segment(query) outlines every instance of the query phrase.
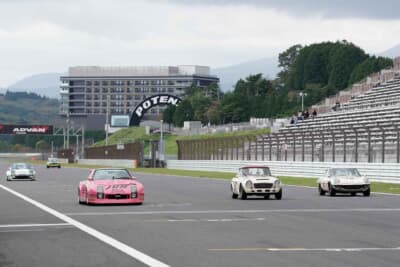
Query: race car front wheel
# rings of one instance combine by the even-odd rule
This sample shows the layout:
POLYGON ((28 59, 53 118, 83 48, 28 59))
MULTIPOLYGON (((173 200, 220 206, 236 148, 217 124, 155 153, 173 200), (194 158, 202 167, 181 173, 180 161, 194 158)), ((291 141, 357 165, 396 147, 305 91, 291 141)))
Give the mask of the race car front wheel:
POLYGON ((282 189, 277 193, 275 193, 275 199, 280 200, 282 199, 282 189))
POLYGON ((239 193, 239 198, 243 200, 247 199, 247 194, 244 190, 240 184, 239 193))

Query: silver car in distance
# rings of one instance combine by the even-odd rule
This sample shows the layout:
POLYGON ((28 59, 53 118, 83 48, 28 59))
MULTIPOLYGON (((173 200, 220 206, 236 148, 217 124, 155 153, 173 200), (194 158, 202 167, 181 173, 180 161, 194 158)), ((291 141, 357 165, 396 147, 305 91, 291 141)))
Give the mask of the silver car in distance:
POLYGON ((10 167, 6 172, 6 177, 7 181, 16 180, 36 180, 36 173, 32 166, 30 164, 26 163, 15 163, 10 166, 10 167))
POLYGON ((318 186, 318 190, 320 195, 325 195, 327 192, 330 196, 334 196, 338 193, 349 193, 354 197, 357 193, 361 193, 365 196, 370 196, 370 183, 368 179, 364 176, 362 176, 356 168, 329 168, 325 173, 323 177, 321 177, 317 180, 318 186))

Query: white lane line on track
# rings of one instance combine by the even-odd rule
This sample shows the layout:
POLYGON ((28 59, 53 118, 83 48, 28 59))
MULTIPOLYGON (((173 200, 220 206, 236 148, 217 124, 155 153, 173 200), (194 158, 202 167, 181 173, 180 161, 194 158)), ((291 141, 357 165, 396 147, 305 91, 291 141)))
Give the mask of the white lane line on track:
POLYGON ((257 222, 266 220, 266 218, 247 218, 239 219, 232 218, 234 219, 227 218, 223 218, 221 219, 163 219, 145 220, 141 221, 144 222, 250 222, 255 221, 257 222))
POLYGON ((71 226, 71 224, 69 223, 54 223, 52 224, 6 224, 0 225, 0 228, 13 228, 30 227, 44 227, 61 226, 71 226))
POLYGON ((77 212, 65 213, 66 215, 75 216, 91 216, 114 215, 146 215, 169 214, 220 214, 243 213, 307 213, 330 212, 388 212, 386 211, 395 212, 399 212, 400 208, 351 208, 349 209, 280 209, 258 210, 197 210, 189 210, 181 211, 183 210, 172 211, 143 211, 121 212, 77 212))
POLYGON ((0 233, 6 233, 21 232, 40 232, 45 230, 43 229, 32 229, 28 230, 0 230, 0 233))
POLYGON ((154 267, 169 267, 169 266, 127 245, 123 243, 80 222, 49 207, 20 193, 0 184, 0 188, 20 198, 41 209, 56 217, 65 222, 74 226, 92 236, 124 253, 141 262, 149 266, 154 267))
POLYGON ((369 248, 226 248, 208 249, 208 251, 215 252, 233 252, 254 251, 277 252, 354 252, 377 251, 396 251, 400 250, 400 247, 371 247, 369 248))

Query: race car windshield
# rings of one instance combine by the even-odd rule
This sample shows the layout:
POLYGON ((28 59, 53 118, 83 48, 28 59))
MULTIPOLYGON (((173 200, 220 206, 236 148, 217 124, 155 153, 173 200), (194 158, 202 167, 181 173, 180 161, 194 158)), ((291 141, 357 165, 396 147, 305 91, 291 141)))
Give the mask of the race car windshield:
POLYGON ((243 168, 241 171, 244 176, 249 176, 247 175, 256 176, 270 176, 271 174, 269 168, 243 168))
POLYGON ((329 173, 331 177, 332 176, 353 176, 357 177, 361 176, 357 169, 351 168, 347 169, 331 169, 329 173))
POLYGON ((47 160, 51 163, 57 163, 57 159, 55 158, 50 158, 47 160))
POLYGON ((31 169, 31 166, 29 164, 23 163, 15 163, 17 164, 13 164, 12 169, 31 169))
POLYGON ((131 179, 131 176, 127 170, 96 170, 93 176, 93 179, 96 180, 100 180, 119 179, 131 179))

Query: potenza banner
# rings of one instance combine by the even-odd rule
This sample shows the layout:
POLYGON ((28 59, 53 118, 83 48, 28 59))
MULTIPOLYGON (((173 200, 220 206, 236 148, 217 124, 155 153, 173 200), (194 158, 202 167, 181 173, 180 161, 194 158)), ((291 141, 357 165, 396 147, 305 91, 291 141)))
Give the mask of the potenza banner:
POLYGON ((132 126, 139 126, 141 120, 145 113, 150 109, 155 106, 160 105, 173 105, 177 106, 181 100, 182 99, 177 96, 166 94, 161 94, 157 95, 154 95, 144 100, 136 106, 136 107, 132 114, 129 125, 132 126))
POLYGON ((0 134, 35 134, 39 135, 42 134, 49 135, 53 134, 53 126, 51 125, 8 125, 0 124, 0 134))

